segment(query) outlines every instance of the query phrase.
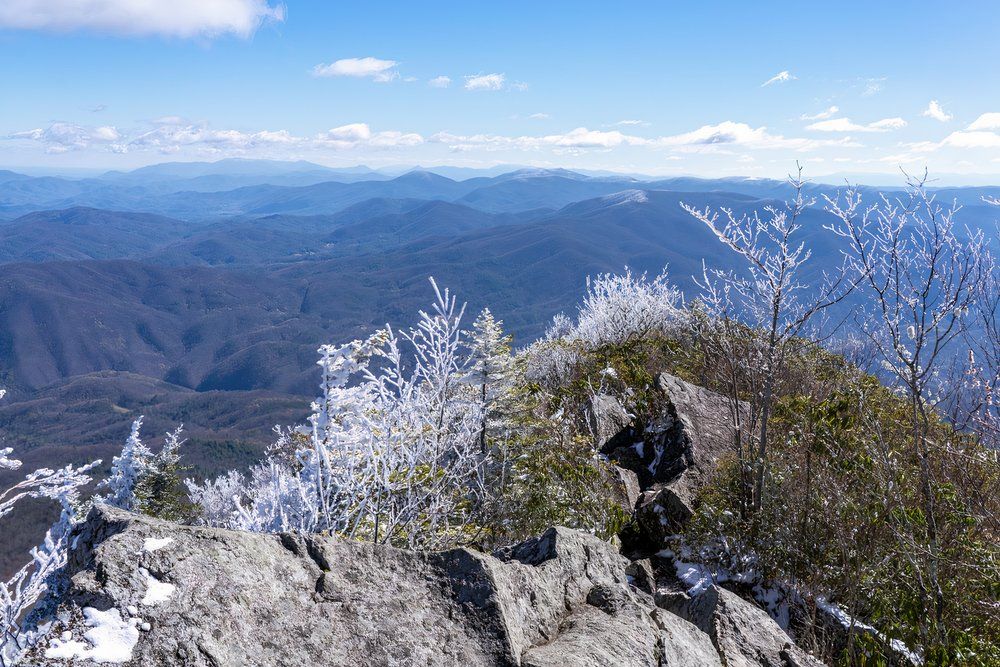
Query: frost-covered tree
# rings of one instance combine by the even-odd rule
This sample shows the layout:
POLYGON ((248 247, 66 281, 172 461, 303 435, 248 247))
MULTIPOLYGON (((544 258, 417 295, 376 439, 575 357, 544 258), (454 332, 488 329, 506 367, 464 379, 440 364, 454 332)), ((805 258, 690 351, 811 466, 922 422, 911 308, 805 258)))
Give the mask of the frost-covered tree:
POLYGON ((126 510, 170 520, 179 520, 188 516, 190 504, 181 476, 183 469, 180 459, 181 435, 183 426, 167 433, 162 449, 156 454, 143 442, 140 433, 143 420, 141 416, 133 422, 130 433, 120 454, 114 457, 109 477, 100 483, 99 488, 105 488, 109 491, 102 499, 105 503, 126 510))
POLYGON ((181 437, 183 425, 173 431, 166 434, 162 449, 152 457, 144 474, 140 475, 134 486, 134 495, 137 511, 166 520, 183 520, 190 514, 191 504, 180 476, 185 469, 181 462, 180 448, 184 441, 181 437))
MULTIPOLYGON (((66 563, 69 535, 75 521, 80 489, 91 481, 90 473, 101 461, 96 461, 82 466, 67 466, 57 470, 41 468, 27 475, 23 480, 0 492, 0 519, 12 512, 19 501, 31 498, 43 498, 57 502, 61 509, 60 517, 47 531, 42 543, 31 550, 31 560, 0 586, 0 665, 8 666, 16 663, 20 654, 36 640, 36 632, 21 630, 26 615, 36 602, 50 587, 53 575, 66 563)), ((0 468, 15 470, 21 468, 21 462, 11 457, 12 449, 0 449, 0 468)), ((0 389, 0 399, 6 393, 0 389)))
POLYGON ((520 355, 528 379, 551 389, 563 385, 574 373, 587 351, 606 346, 627 346, 651 337, 673 337, 688 325, 688 317, 681 292, 669 282, 666 269, 651 280, 645 273, 635 274, 626 266, 622 274, 602 274, 587 278, 585 295, 578 309, 576 321, 562 313, 556 315, 542 338, 531 345, 520 355))
POLYGON ((130 433, 120 454, 114 457, 109 477, 100 484, 98 488, 108 488, 108 493, 105 500, 108 504, 129 511, 138 511, 139 503, 135 491, 140 479, 151 472, 153 464, 153 453, 141 440, 140 432, 143 420, 142 415, 133 422, 130 433))
POLYGON ((188 482, 193 496, 208 505, 204 518, 229 517, 229 525, 252 530, 329 531, 364 540, 418 547, 433 547, 460 541, 463 531, 469 531, 486 492, 487 453, 482 451, 483 404, 475 370, 477 361, 468 332, 461 328, 463 310, 448 290, 440 291, 432 279, 436 300, 430 312, 421 311, 417 327, 400 333, 388 325, 364 341, 320 348, 321 392, 307 425, 283 433, 270 459, 252 469, 245 493, 227 499, 236 484, 233 477, 203 485, 188 482))
MULTIPOLYGON (((985 255, 980 295, 974 308, 966 337, 969 347, 966 371, 966 383, 968 390, 960 421, 964 426, 975 431, 984 442, 993 449, 1000 449, 1000 265, 996 256, 985 255)), ((987 199, 988 203, 1000 207, 1000 199, 987 199)))
POLYGON ((472 384, 479 384, 481 420, 479 431, 480 451, 485 454, 491 440, 504 426, 505 403, 509 403, 509 399, 513 369, 512 340, 510 336, 504 333, 502 321, 496 319, 490 310, 486 307, 474 321, 469 343, 473 362, 469 378, 472 384))
POLYGON ((669 282, 665 271, 650 280, 645 273, 634 276, 626 266, 623 274, 603 274, 587 279, 587 290, 579 310, 576 326, 573 335, 592 346, 607 344, 623 344, 655 334, 668 335, 675 332, 683 320, 683 297, 680 291, 669 282))

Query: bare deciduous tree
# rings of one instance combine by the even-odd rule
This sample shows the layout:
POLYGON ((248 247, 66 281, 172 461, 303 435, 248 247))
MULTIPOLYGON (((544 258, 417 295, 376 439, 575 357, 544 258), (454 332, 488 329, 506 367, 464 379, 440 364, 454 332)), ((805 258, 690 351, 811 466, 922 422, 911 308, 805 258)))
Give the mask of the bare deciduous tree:
POLYGON ((783 206, 767 205, 760 211, 738 215, 730 208, 720 208, 721 213, 681 203, 685 210, 708 227, 720 241, 742 260, 744 271, 736 272, 705 268, 700 283, 702 290, 701 302, 708 315, 707 323, 715 332, 703 331, 707 341, 717 341, 722 353, 741 366, 733 369, 729 379, 738 454, 747 472, 747 482, 751 508, 759 509, 763 501, 767 464, 769 425, 776 380, 785 364, 790 347, 803 333, 813 317, 844 299, 853 287, 846 267, 825 276, 818 287, 811 286, 804 276, 804 269, 812 254, 800 237, 802 214, 816 202, 805 196, 802 168, 798 165, 797 174, 788 177, 795 196, 783 206), (738 401, 742 397, 749 399, 748 423, 743 423, 738 401))
POLYGON ((937 383, 947 361, 946 350, 961 335, 969 312, 976 304, 988 262, 983 236, 967 230, 963 238, 956 230, 955 215, 960 207, 940 205, 926 188, 927 176, 908 180, 907 194, 894 200, 883 194, 874 204, 864 205, 859 189, 851 188, 837 197, 826 197, 827 208, 838 220, 828 228, 847 242, 846 258, 861 277, 860 284, 869 303, 859 325, 877 353, 883 372, 891 377, 908 398, 911 427, 911 443, 919 464, 923 505, 922 530, 913 525, 913 530, 923 532, 919 552, 925 552, 924 566, 917 569, 930 620, 924 634, 925 647, 936 641, 947 646, 944 617, 946 601, 939 576, 942 556, 938 529, 937 486, 932 459, 939 444, 932 435, 937 406, 942 399, 937 383))

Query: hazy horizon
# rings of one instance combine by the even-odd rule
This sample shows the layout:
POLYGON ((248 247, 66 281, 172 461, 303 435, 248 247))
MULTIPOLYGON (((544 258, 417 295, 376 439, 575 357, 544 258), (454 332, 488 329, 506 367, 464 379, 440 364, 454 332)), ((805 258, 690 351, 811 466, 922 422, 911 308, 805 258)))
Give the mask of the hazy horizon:
POLYGON ((983 82, 972 62, 996 62, 1000 54, 990 21, 969 20, 988 9, 987 3, 966 3, 960 13, 915 11, 851 1, 835 12, 792 4, 784 12, 731 3, 678 7, 640 1, 609 11, 574 11, 569 5, 513 3, 498 7, 421 7, 392 2, 373 13, 370 8, 304 1, 232 0, 212 9, 191 0, 173 3, 169 12, 150 11, 129 0, 98 0, 88 12, 70 0, 12 0, 0 8, 0 62, 4 89, 18 92, 18 102, 0 110, 0 163, 21 170, 127 170, 164 161, 212 160, 231 157, 310 161, 333 167, 356 165, 490 168, 500 164, 651 175, 783 177, 799 160, 812 178, 862 174, 867 182, 898 183, 900 169, 936 173, 951 183, 1000 182, 1000 90, 983 82))

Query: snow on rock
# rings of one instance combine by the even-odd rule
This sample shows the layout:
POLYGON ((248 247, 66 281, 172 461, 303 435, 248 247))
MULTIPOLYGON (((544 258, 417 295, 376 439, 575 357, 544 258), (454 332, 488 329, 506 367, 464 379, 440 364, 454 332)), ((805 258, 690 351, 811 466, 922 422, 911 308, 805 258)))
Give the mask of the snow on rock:
POLYGON ((828 614, 846 628, 853 628, 857 631, 867 632, 873 635, 883 642, 887 642, 891 649, 917 667, 924 664, 923 656, 909 648, 905 643, 897 639, 890 639, 875 628, 854 618, 838 605, 830 602, 825 597, 816 597, 817 607, 828 614))
POLYGON ((173 538, 170 537, 158 538, 149 537, 144 539, 143 548, 143 552, 153 552, 166 546, 173 542, 173 538))
POLYGON ((151 606, 159 604, 165 601, 171 597, 175 590, 176 586, 168 582, 164 582, 157 579, 153 576, 145 569, 141 569, 140 572, 145 577, 147 586, 145 594, 141 602, 142 605, 151 606))
POLYGON ((64 632, 59 639, 53 639, 44 654, 47 659, 58 660, 88 660, 98 663, 123 663, 132 659, 133 650, 139 638, 138 620, 134 618, 124 619, 116 607, 103 611, 90 607, 85 607, 82 611, 87 625, 91 628, 82 635, 85 641, 73 640, 71 632, 64 632))

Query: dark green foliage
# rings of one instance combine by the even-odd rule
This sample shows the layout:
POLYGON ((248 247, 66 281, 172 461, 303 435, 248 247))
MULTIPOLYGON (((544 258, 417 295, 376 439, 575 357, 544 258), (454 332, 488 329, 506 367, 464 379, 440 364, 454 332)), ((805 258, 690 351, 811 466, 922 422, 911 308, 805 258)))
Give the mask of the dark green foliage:
MULTIPOLYGON (((775 439, 767 470, 767 492, 759 512, 746 514, 736 453, 701 494, 699 507, 685 537, 690 544, 710 544, 724 534, 731 546, 730 560, 753 557, 765 579, 829 597, 856 618, 924 653, 928 664, 990 665, 1000 663, 1000 615, 996 606, 1000 568, 997 523, 1000 481, 996 452, 985 449, 971 435, 959 433, 939 418, 930 427, 932 477, 935 482, 935 520, 942 551, 938 575, 946 605, 943 612, 946 636, 940 638, 929 627, 934 595, 926 586, 931 562, 926 545, 927 519, 920 489, 920 457, 913 447, 909 403, 836 356, 804 345, 790 362, 770 423, 775 439)), ((813 621, 816 613, 808 601, 798 612, 797 628, 799 643, 843 664, 887 664, 894 654, 884 642, 861 630, 848 636, 825 633, 813 621)))
POLYGON ((196 508, 190 500, 182 478, 186 468, 180 465, 178 461, 162 461, 158 460, 154 469, 140 479, 134 489, 139 511, 144 514, 157 518, 172 521, 186 521, 192 517, 196 508))

